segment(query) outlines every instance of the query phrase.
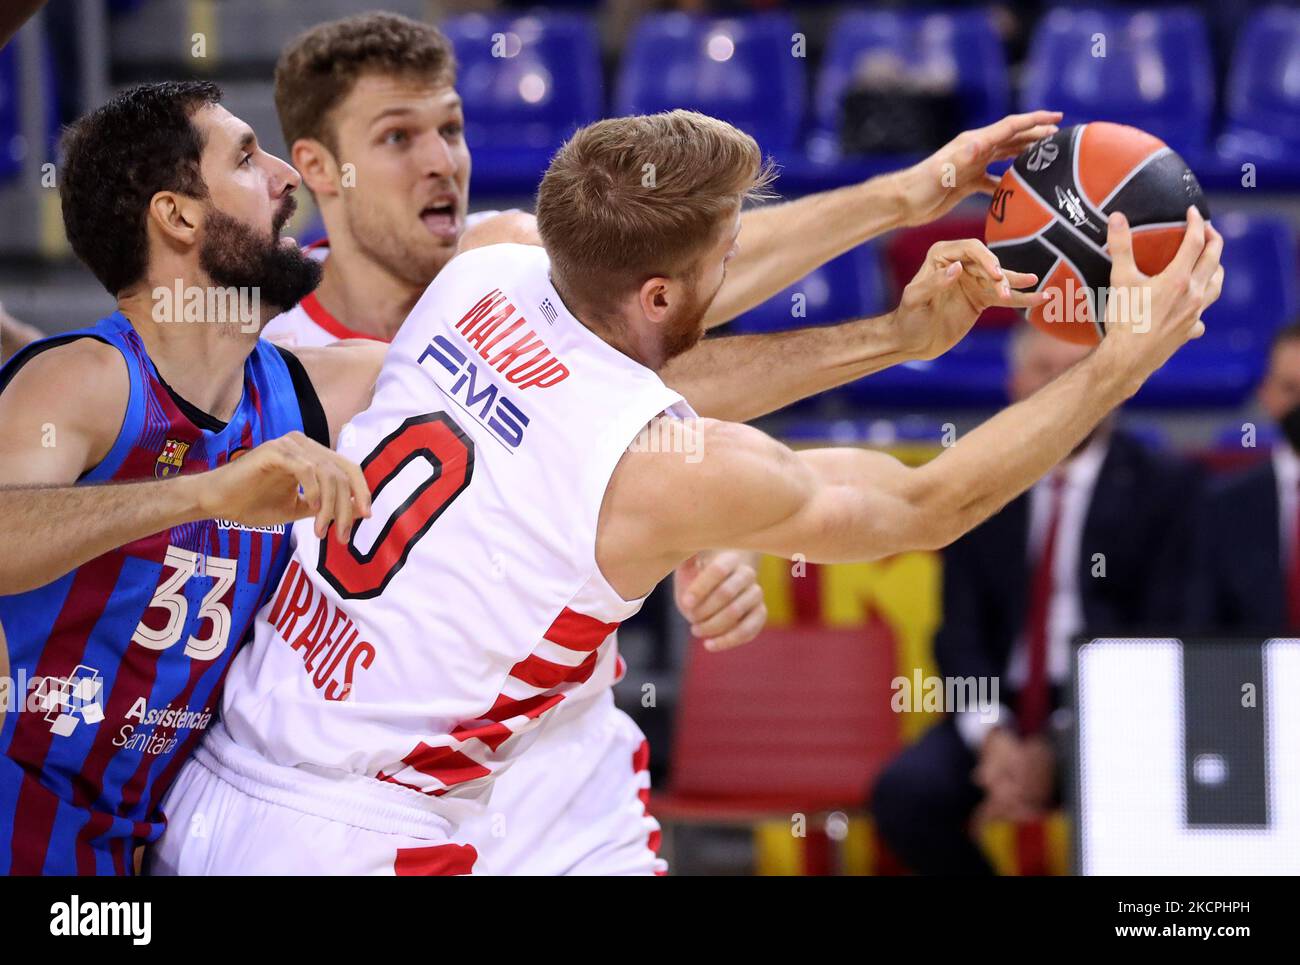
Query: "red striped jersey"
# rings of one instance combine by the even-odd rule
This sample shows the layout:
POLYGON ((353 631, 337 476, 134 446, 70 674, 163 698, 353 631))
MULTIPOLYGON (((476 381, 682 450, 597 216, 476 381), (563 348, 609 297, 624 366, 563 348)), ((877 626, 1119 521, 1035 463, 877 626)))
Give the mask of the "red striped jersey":
MULTIPOLYGON (((0 733, 0 869, 13 873, 130 873, 133 846, 157 838, 164 824, 158 806, 176 771, 215 716, 222 679, 259 609, 286 569, 290 543, 284 526, 250 528, 222 520, 204 520, 178 526, 120 547, 35 590, 0 598, 0 621, 9 647, 13 696, 0 733)), ((230 421, 223 424, 178 398, 161 379, 136 331, 122 314, 114 313, 92 327, 32 345, 0 371, 0 392, 20 366, 44 349, 83 336, 98 339, 120 351, 129 373, 129 397, 118 438, 105 459, 82 476, 80 484, 159 479, 217 468, 263 441, 297 429, 322 434, 323 414, 300 363, 286 352, 260 340, 244 366, 244 395, 230 421)))
POLYGON ((610 686, 618 670, 614 631, 643 601, 623 599, 604 579, 594 560, 598 517, 607 484, 618 461, 655 416, 685 403, 652 372, 612 347, 570 315, 552 284, 544 248, 497 244, 458 255, 439 274, 401 327, 380 374, 372 406, 342 429, 339 450, 362 465, 374 497, 374 511, 346 544, 315 538, 311 525, 293 527, 294 555, 285 577, 257 621, 253 639, 232 664, 222 706, 223 728, 235 742, 273 763, 337 777, 341 788, 418 801, 453 820, 478 810, 493 779, 521 754, 560 707, 610 686))

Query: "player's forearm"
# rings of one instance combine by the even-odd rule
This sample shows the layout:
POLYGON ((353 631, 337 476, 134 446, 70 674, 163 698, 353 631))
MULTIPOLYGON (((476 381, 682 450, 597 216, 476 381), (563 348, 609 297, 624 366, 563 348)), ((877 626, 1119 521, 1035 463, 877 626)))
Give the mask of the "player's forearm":
POLYGON ((816 511, 796 530, 800 545, 772 548, 785 553, 795 549, 813 562, 841 562, 876 559, 902 552, 943 548, 986 519, 1066 457, 1112 408, 1137 389, 1100 349, 1030 398, 1005 409, 925 465, 911 470, 891 457, 870 450, 841 448, 803 450, 798 454, 820 493, 816 511))
POLYGON ((706 327, 720 325, 758 305, 828 261, 862 243, 902 225, 905 209, 896 176, 891 173, 857 184, 784 203, 755 208, 742 214, 739 250, 728 266, 727 278, 706 315, 706 327))
POLYGON ((1134 393, 1141 383, 1130 368, 1104 345, 1034 395, 1003 410, 912 474, 913 498, 935 522, 938 545, 946 545, 987 519, 1069 455, 1110 411, 1134 393))
POLYGON ((20 593, 45 585, 94 558, 133 541, 206 516, 200 501, 201 480, 198 475, 171 480, 109 485, 42 487, 0 487, 0 540, 6 548, 0 556, 0 594, 20 593))
POLYGON ((668 363, 660 373, 666 383, 679 391, 700 415, 739 423, 773 412, 787 405, 910 359, 904 350, 891 314, 834 325, 801 329, 781 333, 708 338, 668 363))

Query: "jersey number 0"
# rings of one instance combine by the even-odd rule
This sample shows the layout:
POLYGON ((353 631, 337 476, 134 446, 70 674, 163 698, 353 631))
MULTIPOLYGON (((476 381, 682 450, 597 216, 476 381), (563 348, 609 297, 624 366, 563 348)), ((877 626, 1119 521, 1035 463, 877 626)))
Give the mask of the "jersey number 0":
POLYGON ((379 595, 405 563, 409 553, 433 523, 471 482, 474 458, 474 443, 444 411, 407 418, 395 431, 383 439, 360 464, 375 502, 387 485, 413 460, 424 460, 432 471, 388 517, 369 550, 363 553, 356 548, 357 526, 347 544, 340 543, 329 534, 320 543, 318 570, 343 599, 367 599, 379 595))

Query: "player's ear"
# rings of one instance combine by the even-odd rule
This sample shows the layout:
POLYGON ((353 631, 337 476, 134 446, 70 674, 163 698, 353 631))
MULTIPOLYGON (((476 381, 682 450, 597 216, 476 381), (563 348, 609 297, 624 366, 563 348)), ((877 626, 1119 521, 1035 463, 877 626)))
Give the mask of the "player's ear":
POLYGON ((646 280, 641 287, 638 292, 641 309, 647 320, 656 324, 662 323, 667 316, 671 299, 674 293, 674 287, 668 278, 657 276, 646 280))
POLYGON ((204 209, 202 203, 191 197, 177 192, 162 191, 155 194, 150 201, 148 212, 150 222, 166 237, 182 245, 188 246, 195 243, 197 231, 201 228, 204 220, 204 209))
POLYGON ((334 196, 339 194, 342 184, 340 166, 328 148, 320 141, 310 138, 300 138, 293 143, 290 154, 290 161, 300 174, 304 185, 312 194, 318 197, 323 195, 334 196))

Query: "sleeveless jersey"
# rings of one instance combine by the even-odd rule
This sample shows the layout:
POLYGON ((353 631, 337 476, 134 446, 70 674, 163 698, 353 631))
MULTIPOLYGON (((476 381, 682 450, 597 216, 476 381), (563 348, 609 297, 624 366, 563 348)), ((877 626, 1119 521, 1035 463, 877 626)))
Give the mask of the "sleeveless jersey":
MULTIPOLYGON (((290 542, 283 526, 254 530, 219 519, 184 524, 108 552, 49 584, 18 595, 0 596, 0 625, 7 640, 13 684, 0 740, 0 870, 12 873, 130 873, 132 846, 158 837, 164 824, 157 807, 175 772, 217 712, 217 689, 229 663, 287 562, 290 542)), ((267 439, 305 428, 298 392, 307 392, 316 415, 320 410, 299 362, 262 340, 245 363, 244 394, 235 413, 225 427, 172 395, 152 364, 139 337, 125 317, 115 312, 92 327, 32 345, 0 371, 0 391, 21 364, 45 347, 83 337, 95 338, 119 350, 129 371, 129 396, 120 431, 108 456, 79 480, 83 483, 156 479, 218 467, 267 439)))
POLYGON ((454 821, 480 808, 493 779, 532 741, 556 708, 610 686, 618 670, 614 628, 640 608, 642 600, 625 600, 605 581, 594 560, 598 515, 610 476, 622 455, 652 419, 684 402, 652 372, 612 347, 570 315, 550 281, 548 255, 539 247, 503 243, 460 254, 434 280, 404 323, 385 360, 371 407, 342 429, 339 451, 362 465, 374 497, 373 517, 356 527, 350 543, 316 539, 310 521, 294 529, 295 552, 284 580, 258 618, 253 640, 234 660, 223 700, 222 725, 234 742, 281 766, 303 768, 379 796, 398 794, 454 821))
MULTIPOLYGON (((296 306, 272 318, 263 331, 263 336, 279 344, 287 346, 326 346, 342 339, 364 339, 376 341, 387 341, 378 336, 355 330, 331 313, 312 292, 296 306)), ((602 691, 592 690, 580 699, 569 698, 556 708, 551 714, 569 716, 598 704, 602 691)), ((317 261, 324 262, 330 254, 328 238, 310 244, 306 249, 317 261)), ((616 674, 613 684, 623 677, 625 666, 615 640, 610 647, 615 650, 616 674)), ((468 215, 467 227, 503 212, 488 210, 468 215)))

